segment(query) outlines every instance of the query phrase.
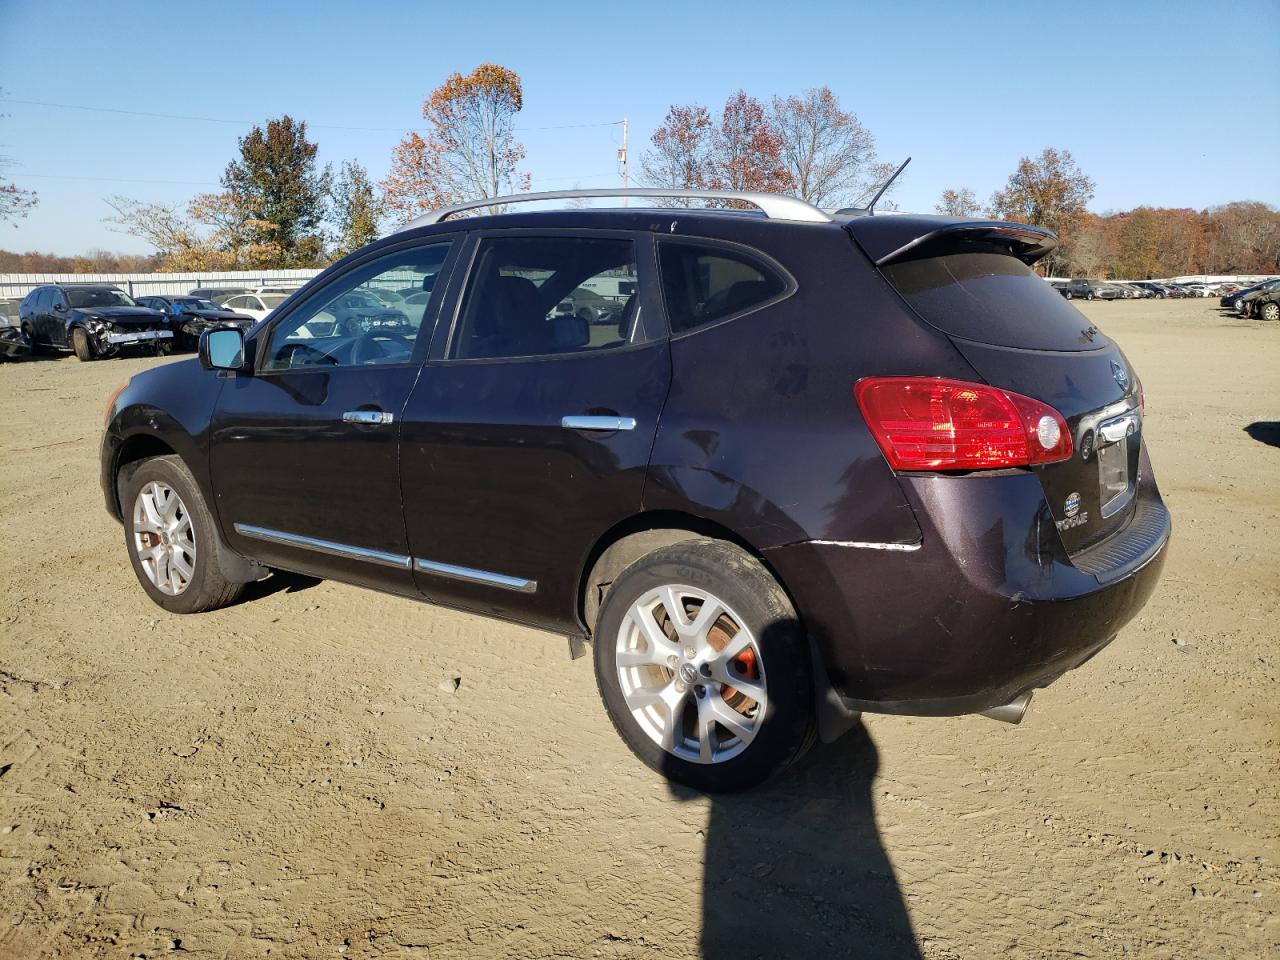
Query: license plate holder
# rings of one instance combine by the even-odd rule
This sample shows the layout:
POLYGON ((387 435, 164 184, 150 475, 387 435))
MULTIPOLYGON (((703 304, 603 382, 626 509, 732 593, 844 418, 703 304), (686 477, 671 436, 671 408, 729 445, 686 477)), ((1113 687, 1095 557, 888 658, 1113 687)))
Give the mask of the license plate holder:
POLYGON ((1101 513, 1103 518, 1113 515, 1126 502, 1130 487, 1128 437, 1097 449, 1099 473, 1101 513))

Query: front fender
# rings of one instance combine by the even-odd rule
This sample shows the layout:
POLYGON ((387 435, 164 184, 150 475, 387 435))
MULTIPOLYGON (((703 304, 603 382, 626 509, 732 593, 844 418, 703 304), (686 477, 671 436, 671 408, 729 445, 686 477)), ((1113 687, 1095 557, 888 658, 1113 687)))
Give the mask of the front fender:
POLYGON ((109 411, 100 451, 102 485, 108 511, 119 520, 121 514, 117 485, 121 465, 144 457, 172 452, 181 458, 190 471, 207 503, 216 504, 210 481, 208 448, 209 426, 223 382, 214 372, 203 370, 197 360, 191 359, 158 367, 135 376, 118 395, 109 411))

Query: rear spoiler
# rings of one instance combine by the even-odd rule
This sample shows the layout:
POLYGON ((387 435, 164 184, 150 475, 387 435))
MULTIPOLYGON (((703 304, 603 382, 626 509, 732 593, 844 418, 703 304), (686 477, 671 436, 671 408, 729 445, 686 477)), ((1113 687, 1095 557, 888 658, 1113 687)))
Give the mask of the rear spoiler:
POLYGON ((846 224, 846 228, 878 268, 902 260, 979 249, 1005 252, 1030 265, 1058 247, 1058 238, 1051 230, 1014 222, 961 220, 943 217, 895 216, 891 217, 858 217, 846 224))

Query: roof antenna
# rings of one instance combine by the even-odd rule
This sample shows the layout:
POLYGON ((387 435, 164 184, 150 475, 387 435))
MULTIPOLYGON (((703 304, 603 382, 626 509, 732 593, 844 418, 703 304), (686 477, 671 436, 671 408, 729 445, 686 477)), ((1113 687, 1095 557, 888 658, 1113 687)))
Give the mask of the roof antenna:
POLYGON ((867 214, 873 214, 876 205, 885 193, 898 178, 910 162, 912 158, 909 156, 895 171, 882 186, 865 209, 867 214))

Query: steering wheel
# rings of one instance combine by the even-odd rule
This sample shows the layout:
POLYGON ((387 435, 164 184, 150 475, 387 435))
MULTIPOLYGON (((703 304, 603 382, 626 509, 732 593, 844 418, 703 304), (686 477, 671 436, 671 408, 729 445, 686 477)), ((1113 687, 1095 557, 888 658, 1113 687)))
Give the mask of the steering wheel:
POLYGON ((276 356, 276 364, 290 369, 299 367, 324 364, 337 365, 338 361, 333 357, 307 344, 295 342, 284 344, 276 356))
POLYGON ((406 355, 411 355, 413 350, 413 343, 400 334, 392 332, 375 330, 361 335, 354 343, 352 350, 352 365, 359 365, 375 363, 385 360, 391 355, 379 344, 375 350, 374 346, 377 341, 389 341, 403 348, 406 355))

